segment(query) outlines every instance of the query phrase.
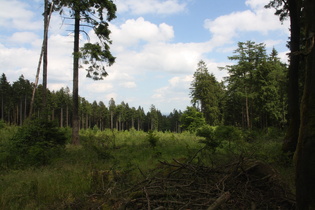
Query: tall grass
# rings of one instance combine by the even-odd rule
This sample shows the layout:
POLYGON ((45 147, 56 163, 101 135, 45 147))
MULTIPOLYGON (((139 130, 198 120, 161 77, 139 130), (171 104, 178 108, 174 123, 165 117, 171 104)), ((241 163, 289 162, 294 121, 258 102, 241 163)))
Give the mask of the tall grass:
MULTIPOLYGON (((205 146, 199 142, 200 138, 193 134, 184 132, 180 134, 168 132, 154 132, 157 137, 156 145, 152 147, 147 133, 135 130, 125 131, 109 130, 101 131, 95 127, 94 129, 80 130, 81 146, 67 145, 65 151, 49 165, 35 168, 29 168, 22 170, 0 170, 0 209, 64 209, 89 208, 94 203, 96 208, 100 206, 110 206, 110 199, 118 195, 117 191, 125 189, 144 178, 143 176, 149 176, 153 169, 158 168, 160 161, 170 161, 174 158, 184 160, 192 157, 205 146), (93 195, 103 195, 102 200, 98 200, 93 195)), ((243 139, 231 142, 223 139, 221 146, 214 152, 205 150, 199 153, 197 159, 204 164, 213 164, 213 162, 223 162, 243 154, 254 158, 258 158, 277 165, 281 164, 280 137, 277 141, 266 132, 250 143, 243 139)), ((8 141, 11 133, 15 132, 15 127, 7 131, 0 130, 3 134, 2 142, 8 141)), ((288 173, 292 168, 282 166, 283 172, 288 173)))

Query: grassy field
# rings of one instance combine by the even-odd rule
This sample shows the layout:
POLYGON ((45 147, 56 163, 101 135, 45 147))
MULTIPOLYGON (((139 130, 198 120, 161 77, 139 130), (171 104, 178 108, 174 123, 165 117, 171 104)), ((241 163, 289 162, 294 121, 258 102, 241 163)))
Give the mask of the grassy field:
MULTIPOLYGON (((155 132, 150 134, 135 130, 125 131, 89 129, 80 131, 81 143, 80 147, 67 144, 63 152, 48 165, 44 166, 19 169, 1 168, 0 175, 0 209, 106 209, 112 209, 113 201, 120 196, 120 192, 124 191, 136 183, 150 176, 154 176, 155 171, 159 169, 161 161, 171 162, 175 159, 182 161, 190 160, 205 165, 218 165, 238 158, 242 156, 261 160, 272 165, 284 176, 284 180, 293 188, 293 167, 287 157, 281 153, 281 143, 282 133, 273 129, 259 132, 243 133, 242 139, 231 141, 224 139, 215 151, 208 149, 202 149, 205 145, 199 142, 202 138, 190 133, 155 132)), ((17 129, 13 127, 0 128, 0 146, 9 141, 17 129)), ((0 154, 5 155, 3 149, 0 154)), ((66 131, 70 134, 70 129, 66 131)))

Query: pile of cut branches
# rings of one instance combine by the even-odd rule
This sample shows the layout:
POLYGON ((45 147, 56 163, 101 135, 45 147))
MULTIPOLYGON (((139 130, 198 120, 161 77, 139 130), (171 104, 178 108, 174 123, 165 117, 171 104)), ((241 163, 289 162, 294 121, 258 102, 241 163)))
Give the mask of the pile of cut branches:
POLYGON ((294 196, 282 181, 278 173, 270 166, 259 161, 241 158, 235 162, 219 167, 209 167, 191 163, 184 163, 174 159, 173 163, 165 162, 161 162, 160 172, 151 178, 147 178, 123 193, 124 201, 120 201, 120 208, 127 209, 147 209, 151 210, 172 209, 208 209, 208 210, 221 209, 295 209, 295 203, 294 196))

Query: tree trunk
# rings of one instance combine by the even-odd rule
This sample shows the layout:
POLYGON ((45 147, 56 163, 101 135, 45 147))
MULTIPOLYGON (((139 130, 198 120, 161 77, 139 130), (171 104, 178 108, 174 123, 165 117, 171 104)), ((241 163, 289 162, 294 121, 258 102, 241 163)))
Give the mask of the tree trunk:
POLYGON ((69 125, 69 108, 67 104, 66 111, 66 124, 68 128, 69 125))
POLYGON ((4 105, 3 94, 2 92, 1 103, 1 119, 4 120, 4 105))
POLYGON ((134 117, 132 117, 131 125, 132 124, 131 126, 133 130, 134 128, 134 117))
POLYGON ((48 40, 47 42, 48 36, 48 19, 49 14, 48 7, 48 0, 45 0, 45 4, 44 21, 44 25, 45 33, 44 31, 43 49, 43 103, 45 119, 47 116, 47 79, 47 75, 48 59, 48 55, 47 51, 48 47, 48 40))
POLYGON ((291 27, 291 31, 290 50, 291 50, 290 63, 288 73, 289 84, 288 87, 288 107, 289 127, 283 142, 282 149, 285 152, 289 152, 294 153, 297 143, 299 133, 300 121, 300 115, 299 82, 299 69, 301 57, 298 53, 300 49, 300 29, 301 25, 300 22, 301 14, 300 9, 301 11, 301 6, 297 0, 289 0, 288 2, 289 6, 291 27))
POLYGON ((315 36, 315 0, 305 0, 305 13, 306 35, 307 40, 305 48, 307 56, 306 61, 306 71, 304 89, 303 97, 301 103, 301 121, 300 130, 296 154, 295 153, 296 163, 296 194, 297 206, 299 210, 308 210, 315 209, 315 144, 315 50, 314 46, 315 36))
POLYGON ((111 122, 111 129, 113 129, 113 112, 111 110, 110 114, 111 122))
POLYGON ((245 102, 246 116, 246 124, 248 130, 250 128, 250 124, 249 111, 248 98, 246 95, 245 102))
POLYGON ((27 97, 25 93, 24 100, 24 118, 23 116, 24 120, 27 118, 27 97))
POLYGON ((86 115, 85 124, 85 128, 88 129, 89 127, 89 117, 87 113, 86 115))
POLYGON ((63 108, 61 108, 60 115, 60 127, 63 127, 63 108))
POLYGON ((21 96, 20 99, 20 106, 19 113, 20 111, 19 118, 19 122, 21 126, 23 123, 23 102, 22 104, 23 101, 21 96))
MULTIPOLYGON (((52 120, 53 122, 55 118, 54 113, 55 115, 55 109, 52 109, 52 120)), ((45 115, 45 117, 46 117, 46 116, 45 115)))
MULTIPOLYGON (((33 111, 33 107, 35 98, 35 94, 39 78, 40 68, 43 55, 44 57, 46 56, 43 66, 46 66, 44 71, 46 71, 46 75, 47 75, 47 46, 48 40, 47 42, 48 36, 48 29, 53 7, 53 2, 51 3, 51 7, 48 15, 48 2, 49 1, 45 0, 45 8, 44 15, 45 13, 44 26, 44 35, 41 52, 40 55, 35 81, 35 83, 33 89, 31 101, 30 105, 30 109, 29 116, 31 117, 33 111), (47 18, 46 16, 47 14, 47 18)), ((43 88, 44 86, 44 80, 46 80, 46 86, 47 88, 47 76, 45 76, 46 78, 43 78, 43 88)), ((46 94, 46 90, 44 90, 44 94, 46 94)), ((42 100, 46 102, 46 98, 42 100)), ((44 77, 44 73, 43 72, 43 77, 44 77)), ((46 97, 46 96, 47 95, 43 96, 46 97)))
POLYGON ((81 144, 80 143, 79 136, 79 114, 78 110, 79 106, 78 88, 79 72, 79 42, 80 22, 80 13, 79 11, 75 11, 75 20, 74 41, 74 45, 73 66, 73 114, 72 135, 72 144, 77 145, 81 144))

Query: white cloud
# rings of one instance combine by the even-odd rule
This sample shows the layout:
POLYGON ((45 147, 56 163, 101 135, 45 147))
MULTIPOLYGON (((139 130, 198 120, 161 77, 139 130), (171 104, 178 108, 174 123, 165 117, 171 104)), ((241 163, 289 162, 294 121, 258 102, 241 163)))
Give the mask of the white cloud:
POLYGON ((4 67, 3 68, 3 71, 5 71, 8 78, 13 79, 17 79, 22 73, 25 77, 26 78, 35 77, 36 71, 35 65, 34 64, 38 63, 39 55, 40 54, 38 54, 32 50, 27 49, 23 48, 6 48, 4 45, 0 44, 0 66, 4 67))
POLYGON ((114 3, 116 3, 118 10, 118 12, 122 13, 125 12, 130 12, 137 15, 141 15, 150 13, 161 14, 171 14, 178 13, 186 10, 186 3, 182 3, 178 0, 141 0, 143 1, 135 0, 118 0, 114 3))
POLYGON ((289 55, 288 57, 289 50, 288 50, 284 52, 280 52, 278 55, 279 59, 280 57, 281 62, 288 64, 289 62, 289 55))
POLYGON ((270 2, 270 0, 246 0, 245 4, 248 6, 249 6, 254 9, 260 9, 262 8, 270 2))
POLYGON ((191 73, 199 60, 203 58, 203 53, 207 52, 211 46, 206 43, 165 43, 159 42, 161 43, 150 43, 146 45, 139 51, 133 51, 125 49, 123 53, 117 53, 117 62, 112 68, 120 67, 126 72, 134 74, 139 74, 145 72, 143 71, 165 72, 181 74, 191 73))
POLYGON ((28 5, 21 1, 13 0, 9 0, 11 1, 1 1, 0 16, 0 26, 4 27, 13 28, 20 30, 36 30, 41 29, 43 24, 42 21, 38 20, 34 20, 35 15, 32 11, 28 10, 30 9, 28 5))
POLYGON ((249 10, 238 12, 234 12, 230 14, 221 16, 213 20, 206 19, 204 23, 204 27, 208 29, 212 35, 211 43, 215 46, 221 46, 227 43, 231 43, 235 37, 237 37, 240 33, 253 32, 258 32, 265 35, 272 31, 280 31, 280 33, 289 34, 287 21, 282 26, 280 23, 277 16, 273 15, 274 11, 266 9, 263 6, 269 2, 265 0, 249 0, 245 3, 252 8, 249 10))
POLYGON ((120 83, 120 86, 127 88, 135 88, 137 86, 135 82, 131 81, 127 82, 120 83))
POLYGON ((113 90, 113 85, 107 81, 103 80, 99 81, 94 81, 90 79, 87 82, 86 80, 86 84, 89 83, 87 87, 86 85, 85 88, 88 92, 89 91, 93 93, 100 93, 109 92, 113 90))
POLYGON ((147 42, 165 42, 171 40, 174 36, 173 27, 168 25, 164 23, 157 25, 152 23, 148 21, 145 21, 143 17, 140 17, 136 19, 129 19, 123 24, 117 27, 113 25, 110 26, 112 40, 114 40, 113 49, 115 50, 138 44, 138 43, 142 41, 147 42))
POLYGON ((13 34, 8 40, 9 41, 15 43, 21 44, 30 43, 36 43, 36 42, 39 38, 37 34, 32 32, 17 32, 13 34))
POLYGON ((108 94, 105 96, 106 101, 107 100, 108 102, 112 97, 116 102, 117 94, 118 93, 113 92, 108 94))
POLYGON ((152 99, 151 103, 155 104, 160 110, 169 110, 169 107, 175 107, 173 108, 184 110, 186 107, 190 102, 189 94, 189 90, 190 84, 192 80, 192 75, 186 75, 182 76, 175 76, 168 80, 168 85, 154 90, 154 94, 152 94, 151 99, 152 99))

